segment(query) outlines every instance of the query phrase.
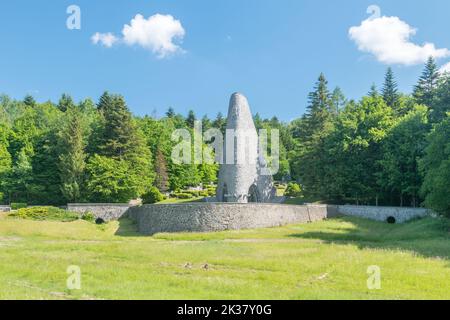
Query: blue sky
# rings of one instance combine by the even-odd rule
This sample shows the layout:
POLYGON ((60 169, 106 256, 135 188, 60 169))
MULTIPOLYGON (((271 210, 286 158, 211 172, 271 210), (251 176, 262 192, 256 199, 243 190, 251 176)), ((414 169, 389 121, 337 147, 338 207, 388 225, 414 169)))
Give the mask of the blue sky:
POLYGON ((0 91, 18 99, 28 93, 32 94, 40 101, 51 100, 56 101, 63 92, 71 93, 76 100, 90 96, 96 100, 104 90, 124 95, 132 111, 139 115, 155 113, 162 116, 169 106, 184 114, 191 108, 200 116, 204 114, 214 117, 218 111, 226 112, 230 94, 236 91, 244 93, 249 99, 253 112, 268 118, 275 115, 284 120, 290 120, 303 114, 307 103, 307 96, 320 72, 324 72, 331 86, 340 86, 348 98, 359 98, 367 92, 373 81, 380 86, 388 64, 393 67, 401 90, 409 93, 424 66, 419 62, 424 53, 431 52, 441 58, 437 61, 442 65, 450 61, 450 39, 449 0, 420 2, 407 1, 265 0, 207 0, 135 1, 114 0, 30 1, 16 0, 0 2, 0 91), (156 49, 155 37, 146 38, 147 43, 122 35, 124 24, 132 26, 131 21, 139 13, 146 19, 158 14, 171 17, 182 26, 183 36, 178 27, 178 39, 169 39, 173 50, 156 49), (401 43, 397 52, 385 37, 402 31, 405 25, 416 28, 416 34, 409 39, 416 47, 401 43), (382 16, 391 17, 376 24, 356 29, 351 39, 349 32, 350 27, 357 27, 370 16, 365 10, 372 4, 379 6, 382 16), (67 8, 72 3, 81 8, 81 30, 70 30, 66 28, 67 8), (111 33, 119 40, 110 47, 92 43, 92 36, 97 32, 101 34, 111 33), (423 47, 424 42, 433 43, 435 48, 423 47), (404 53, 408 47, 411 55, 404 53))

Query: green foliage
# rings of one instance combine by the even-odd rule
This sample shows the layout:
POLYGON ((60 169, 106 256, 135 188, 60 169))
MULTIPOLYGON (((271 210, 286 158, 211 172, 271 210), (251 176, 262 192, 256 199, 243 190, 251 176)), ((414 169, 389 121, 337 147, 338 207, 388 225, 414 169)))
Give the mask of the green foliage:
POLYGON ((450 115, 448 114, 446 118, 440 123, 436 125, 429 137, 429 144, 425 150, 425 155, 421 162, 421 169, 424 175, 424 182, 421 191, 425 199, 425 204, 436 211, 450 217, 450 198, 449 194, 450 186, 450 115))
POLYGON ((435 100, 437 97, 437 90, 439 83, 439 70, 437 65, 433 57, 429 57, 424 69, 423 73, 419 79, 418 83, 414 88, 413 96, 416 100, 418 104, 422 104, 431 107, 433 107, 436 101, 435 100))
POLYGON ((80 218, 78 214, 54 207, 31 207, 29 208, 22 208, 17 211, 10 214, 9 217, 32 220, 43 221, 52 221, 69 222, 77 220, 80 218))
POLYGON ((95 215, 91 212, 88 212, 84 213, 81 217, 82 220, 87 221, 93 223, 94 223, 96 219, 95 215))
POLYGON ((153 204, 165 200, 165 198, 163 194, 155 187, 151 187, 149 191, 142 197, 143 203, 144 204, 153 204))
POLYGON ((419 190, 422 183, 422 178, 419 172, 418 160, 423 156, 427 134, 429 131, 427 107, 423 106, 416 106, 416 109, 398 120, 387 136, 384 140, 382 149, 383 157, 380 161, 381 169, 378 174, 378 183, 384 190, 399 197, 401 207, 405 202, 405 196, 411 201, 407 204, 416 207, 418 203, 419 190))
POLYGON ((394 109, 395 109, 398 103, 399 96, 398 91, 397 83, 396 83, 392 69, 389 67, 386 72, 385 79, 382 91, 382 95, 385 102, 388 106, 394 109))
POLYGON ((72 108, 67 110, 67 121, 59 135, 60 154, 59 159, 58 166, 61 183, 61 191, 65 199, 69 202, 80 202, 85 186, 85 174, 86 160, 87 156, 85 152, 84 129, 83 127, 82 116, 79 111, 72 108))
POLYGON ((174 193, 173 196, 179 199, 190 199, 194 198, 194 195, 192 193, 184 192, 180 192, 178 193, 174 193))
POLYGON ((292 197, 299 197, 302 195, 302 191, 300 185, 296 183, 290 182, 292 183, 289 183, 286 190, 285 191, 285 196, 292 197))
POLYGON ((18 210, 23 208, 27 208, 28 204, 26 203, 11 203, 10 206, 12 210, 18 210))
POLYGON ((103 156, 95 155, 90 158, 86 167, 88 175, 87 189, 90 197, 98 202, 125 203, 142 195, 141 190, 141 177, 137 176, 136 175, 128 162, 123 160, 117 160, 103 156))

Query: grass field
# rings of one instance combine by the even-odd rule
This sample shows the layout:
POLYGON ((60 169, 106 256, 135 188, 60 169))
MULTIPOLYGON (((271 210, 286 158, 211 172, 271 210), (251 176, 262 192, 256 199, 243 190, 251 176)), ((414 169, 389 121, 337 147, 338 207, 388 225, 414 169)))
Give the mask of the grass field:
POLYGON ((0 220, 0 299, 244 299, 450 299, 450 226, 448 220, 430 219, 419 220, 403 225, 391 225, 352 218, 342 218, 309 224, 259 230, 234 231, 206 234, 158 234, 152 237, 144 237, 135 232, 135 226, 128 220, 98 226, 84 221, 65 223, 16 220, 2 216, 0 220), (67 269, 71 264, 81 267, 81 290, 68 290, 66 286, 67 269), (381 268, 381 290, 367 289, 367 267, 375 264, 381 268))

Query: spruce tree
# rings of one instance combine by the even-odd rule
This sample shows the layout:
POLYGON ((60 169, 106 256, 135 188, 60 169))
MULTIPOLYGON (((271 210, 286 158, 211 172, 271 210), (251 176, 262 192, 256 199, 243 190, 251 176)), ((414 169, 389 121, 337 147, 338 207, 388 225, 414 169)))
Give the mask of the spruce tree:
POLYGON ((171 106, 166 113, 166 117, 168 118, 172 118, 175 117, 175 112, 173 108, 171 106))
POLYGON ((112 106, 113 100, 112 95, 110 95, 108 91, 105 91, 100 98, 98 103, 97 106, 98 111, 102 113, 107 109, 112 108, 112 106))
POLYGON ((398 103, 398 97, 399 99, 398 90, 397 83, 396 83, 392 69, 389 67, 387 70, 383 87, 382 92, 383 99, 388 106, 395 109, 395 108, 398 103))
POLYGON ((71 110, 68 116, 66 125, 60 133, 59 138, 60 138, 61 154, 59 158, 59 165, 58 165, 61 182, 61 191, 66 200, 70 202, 80 202, 83 191, 85 179, 85 169, 86 163, 85 144, 83 134, 84 129, 80 114, 75 110, 71 110))
POLYGON ((420 78, 419 79, 418 83, 414 88, 413 96, 418 104, 423 104, 431 108, 433 108, 435 97, 436 99, 436 93, 439 83, 440 74, 436 63, 433 57, 430 57, 427 62, 420 78))
POLYGON ((375 84, 372 84, 371 88, 370 89, 370 90, 367 95, 372 98, 377 98, 379 95, 379 93, 375 84))
POLYGON ((156 152, 155 163, 155 185, 162 193, 166 193, 169 189, 169 178, 168 173, 167 162, 165 157, 161 149, 161 148, 158 147, 156 152))
POLYGON ((63 94, 60 99, 57 106, 60 111, 65 112, 70 109, 75 107, 75 104, 71 96, 67 94, 63 94))
POLYGON ((33 96, 30 95, 26 95, 23 101, 25 105, 29 106, 30 107, 34 107, 36 104, 36 102, 33 96))
POLYGON ((194 128, 194 123, 195 125, 196 118, 195 114, 193 110, 190 110, 187 117, 186 122, 187 126, 190 128, 194 128))

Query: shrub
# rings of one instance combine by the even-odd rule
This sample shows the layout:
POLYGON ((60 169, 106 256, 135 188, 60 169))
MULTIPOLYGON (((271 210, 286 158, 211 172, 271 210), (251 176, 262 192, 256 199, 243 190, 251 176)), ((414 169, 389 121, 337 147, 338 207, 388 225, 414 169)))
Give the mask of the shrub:
POLYGON ((201 192, 200 192, 199 196, 204 197, 208 197, 209 195, 208 191, 203 191, 201 192))
POLYGON ((54 221, 69 222, 77 220, 80 218, 79 214, 58 208, 54 207, 32 207, 28 208, 22 208, 15 212, 9 215, 9 216, 17 218, 41 221, 54 221))
POLYGON ((92 212, 87 212, 82 215, 81 219, 89 222, 95 222, 96 217, 95 216, 92 212))
POLYGON ((175 196, 176 198, 181 199, 190 199, 194 197, 192 194, 188 193, 176 193, 175 196))
POLYGON ((300 185, 296 183, 290 182, 292 183, 289 183, 287 188, 285 192, 285 196, 292 197, 299 197, 302 195, 302 191, 300 185))
POLYGON ((26 203, 11 203, 11 210, 18 210, 23 208, 27 208, 28 204, 26 203))
POLYGON ((163 201, 165 199, 164 195, 160 192, 158 188, 154 187, 151 187, 149 191, 142 197, 143 203, 144 204, 152 204, 163 201))

